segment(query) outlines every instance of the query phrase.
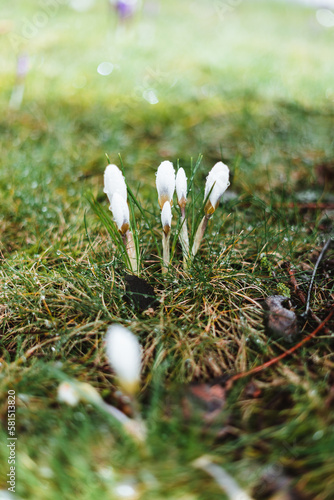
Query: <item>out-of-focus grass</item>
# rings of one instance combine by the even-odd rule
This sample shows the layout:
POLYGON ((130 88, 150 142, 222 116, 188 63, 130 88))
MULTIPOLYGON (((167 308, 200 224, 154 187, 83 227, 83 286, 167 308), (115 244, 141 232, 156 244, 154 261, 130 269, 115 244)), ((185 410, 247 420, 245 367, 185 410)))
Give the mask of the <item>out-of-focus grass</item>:
MULTIPOLYGON (((1 259, 0 277, 2 442, 6 439, 6 392, 10 387, 17 390, 18 466, 17 494, 25 499, 120 498, 118 483, 132 485, 140 498, 222 499, 220 490, 210 479, 194 470, 190 462, 205 452, 213 455, 256 499, 271 497, 263 486, 268 475, 278 483, 290 478, 298 492, 320 500, 331 499, 333 488, 332 339, 323 334, 284 363, 255 377, 259 397, 245 381, 235 384, 217 421, 209 427, 197 402, 187 403, 189 382, 216 377, 255 367, 288 347, 283 340, 268 338, 263 329, 261 300, 290 282, 280 263, 290 260, 302 289, 306 292, 315 258, 333 220, 329 209, 304 209, 300 198, 330 203, 330 184, 320 179, 319 165, 332 159, 333 88, 330 62, 332 31, 317 24, 314 10, 280 3, 243 2, 223 19, 220 15, 222 4, 196 1, 149 4, 137 22, 115 35, 115 20, 103 1, 87 13, 78 13, 63 4, 29 40, 20 36, 42 8, 40 3, 23 1, 1 6, 2 64, 0 68, 1 140, 0 173, 1 259), (145 264, 143 276, 155 285, 161 304, 154 315, 140 314, 123 301, 122 264, 105 231, 89 207, 85 194, 91 191, 103 204, 102 176, 107 152, 114 163, 121 152, 129 183, 160 232, 159 212, 154 188, 156 168, 162 159, 178 160, 190 174, 190 157, 204 156, 195 180, 194 195, 201 195, 206 174, 216 160, 224 159, 233 170, 232 193, 211 220, 207 240, 189 272, 182 272, 180 248, 176 250, 170 274, 164 280, 160 275, 155 244, 147 227, 138 219, 145 264), (144 347, 143 389, 140 398, 148 430, 146 451, 137 448, 114 423, 87 404, 71 409, 57 403, 56 387, 65 376, 92 383, 107 401, 119 404, 112 374, 105 360, 102 338, 108 324, 114 320, 130 327, 144 347), (7 107, 15 79, 16 57, 27 52, 30 62, 23 104, 18 112, 7 107), (115 67, 109 76, 98 75, 97 68, 102 61, 111 61, 115 67), (148 103, 153 91, 159 103, 148 103), (268 268, 268 262, 277 275, 275 280, 268 268)), ((319 272, 312 306, 321 317, 332 299, 333 284, 329 254, 319 272)), ((1 445, 0 485, 6 489, 7 449, 1 445)), ((291 289, 292 301, 299 315, 304 309, 291 289)), ((310 332, 315 324, 301 321, 302 335, 310 332)))

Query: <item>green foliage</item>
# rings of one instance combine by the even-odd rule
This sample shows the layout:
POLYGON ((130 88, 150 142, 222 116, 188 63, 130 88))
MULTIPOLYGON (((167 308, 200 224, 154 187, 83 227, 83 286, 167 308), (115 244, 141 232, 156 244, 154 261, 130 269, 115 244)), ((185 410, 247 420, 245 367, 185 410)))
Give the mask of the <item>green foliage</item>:
POLYGON ((278 283, 277 286, 277 293, 280 295, 282 295, 289 298, 291 297, 291 293, 289 288, 283 283, 278 283))

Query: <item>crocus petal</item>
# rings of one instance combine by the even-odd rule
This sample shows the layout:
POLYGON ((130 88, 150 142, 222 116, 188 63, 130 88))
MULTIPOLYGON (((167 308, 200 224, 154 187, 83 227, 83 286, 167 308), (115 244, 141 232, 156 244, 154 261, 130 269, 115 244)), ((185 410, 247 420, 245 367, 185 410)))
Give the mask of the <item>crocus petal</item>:
POLYGON ((80 400, 80 396, 74 384, 71 384, 67 382, 62 382, 58 387, 58 391, 57 397, 58 395, 58 401, 62 402, 74 407, 78 404, 80 400))
POLYGON ((111 164, 106 167, 104 174, 104 191, 107 195, 109 199, 110 205, 112 202, 113 194, 118 193, 126 202, 127 198, 127 189, 124 176, 119 168, 115 164, 111 164))
POLYGON ((127 202, 123 198, 118 192, 115 192, 112 198, 110 209, 113 214, 114 220, 119 230, 124 235, 129 228, 129 210, 127 202))
POLYGON ((175 188, 175 171, 173 165, 170 161, 164 161, 159 165, 156 175, 156 185, 158 193, 159 204, 162 209, 165 202, 168 201, 172 204, 172 200, 175 188))
POLYGON ((161 215, 162 226, 165 232, 167 231, 168 232, 171 226, 172 214, 171 210, 171 206, 169 202, 167 201, 166 201, 163 206, 162 210, 161 215))
POLYGON ((206 206, 206 213, 211 214, 215 211, 221 197, 228 187, 230 183, 229 182, 229 170, 228 166, 221 162, 217 162, 214 166, 209 173, 206 180, 204 199, 206 199, 210 193, 208 202, 206 206))
POLYGON ((105 343, 107 357, 111 366, 116 373, 120 383, 125 390, 130 393, 134 393, 137 389, 139 384, 141 371, 141 347, 135 335, 127 329, 117 324, 108 327, 105 343))
POLYGON ((185 172, 183 168, 180 168, 177 173, 176 178, 176 189, 178 201, 179 204, 185 204, 187 197, 187 178, 185 172))

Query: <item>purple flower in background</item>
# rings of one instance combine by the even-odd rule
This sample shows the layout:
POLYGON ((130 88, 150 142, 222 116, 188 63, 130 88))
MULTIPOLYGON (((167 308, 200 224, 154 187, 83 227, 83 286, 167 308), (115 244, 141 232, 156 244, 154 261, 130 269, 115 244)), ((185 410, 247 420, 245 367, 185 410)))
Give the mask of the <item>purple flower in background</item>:
POLYGON ((16 74, 16 80, 14 85, 12 91, 9 103, 9 108, 14 110, 18 110, 22 104, 25 87, 25 79, 29 69, 29 58, 27 54, 20 54, 17 59, 16 74))
POLYGON ((116 2, 113 2, 116 10, 120 19, 125 19, 133 16, 135 13, 137 9, 139 4, 138 0, 116 0, 116 2))
POLYGON ((24 79, 28 71, 29 67, 29 59, 27 54, 21 54, 18 56, 17 67, 17 79, 24 79))

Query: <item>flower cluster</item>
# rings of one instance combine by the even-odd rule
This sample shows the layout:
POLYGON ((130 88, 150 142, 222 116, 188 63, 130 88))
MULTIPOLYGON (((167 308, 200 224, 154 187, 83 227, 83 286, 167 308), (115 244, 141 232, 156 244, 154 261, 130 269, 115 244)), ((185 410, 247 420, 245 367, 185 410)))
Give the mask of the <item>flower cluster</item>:
MULTIPOLYGON (((156 178, 156 185, 158 193, 158 202, 162 210, 161 215, 163 230, 163 262, 162 269, 163 273, 167 272, 169 261, 169 239, 172 215, 171 208, 173 204, 173 195, 176 186, 177 197, 181 215, 181 224, 179 234, 179 239, 182 247, 185 269, 188 265, 190 255, 189 240, 186 217, 187 191, 187 179, 186 174, 183 168, 179 168, 176 177, 174 168, 172 163, 168 161, 164 161, 160 165, 157 171, 156 178)), ((229 168, 223 162, 217 162, 208 175, 205 187, 204 200, 205 204, 204 209, 205 214, 196 232, 193 244, 191 250, 191 256, 194 257, 198 250, 206 228, 209 219, 216 209, 222 196, 229 185, 229 168)))
MULTIPOLYGON (((162 240, 163 253, 162 258, 162 272, 167 273, 170 260, 170 239, 172 223, 172 217, 173 197, 176 190, 180 216, 180 223, 178 237, 182 248, 184 267, 187 268, 191 260, 196 254, 200 246, 208 221, 216 210, 223 195, 229 185, 229 167, 221 162, 216 163, 207 176, 204 193, 204 215, 194 235, 191 247, 190 244, 187 225, 186 212, 188 190, 186 173, 183 168, 179 168, 176 174, 173 164, 169 161, 163 161, 158 167, 156 175, 156 185, 158 196, 158 202, 161 210, 162 240)), ((135 273, 139 273, 139 265, 134 246, 133 236, 131 230, 129 207, 127 201, 127 187, 125 179, 119 168, 115 165, 109 164, 106 169, 104 176, 104 191, 108 196, 115 223, 123 239, 131 269, 135 273)))

